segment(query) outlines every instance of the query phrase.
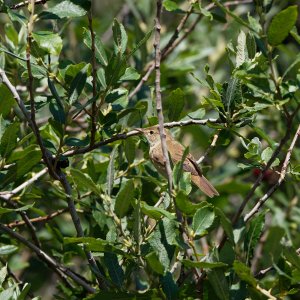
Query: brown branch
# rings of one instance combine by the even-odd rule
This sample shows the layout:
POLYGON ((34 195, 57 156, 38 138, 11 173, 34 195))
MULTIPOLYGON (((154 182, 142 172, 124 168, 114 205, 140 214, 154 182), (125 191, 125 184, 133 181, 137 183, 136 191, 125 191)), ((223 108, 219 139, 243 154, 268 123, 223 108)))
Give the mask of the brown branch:
MULTIPOLYGON (((133 130, 126 133, 120 133, 115 135, 108 139, 95 143, 92 147, 90 146, 83 147, 79 149, 71 150, 66 151, 63 155, 69 157, 69 156, 73 156, 79 154, 83 154, 91 151, 102 146, 112 143, 119 140, 124 140, 130 137, 141 134, 139 133, 141 132, 137 130, 133 130)), ((202 120, 190 120, 164 123, 164 127, 166 128, 181 127, 189 125, 205 125, 209 123, 215 123, 222 124, 222 122, 217 119, 204 119, 202 120)))
POLYGON ((155 71, 156 76, 155 83, 155 89, 156 107, 159 123, 159 130, 164 161, 164 164, 166 169, 168 181, 170 197, 172 193, 172 171, 168 151, 166 140, 166 136, 164 126, 164 119, 162 105, 161 92, 160 79, 161 75, 160 70, 161 55, 160 48, 160 36, 161 26, 160 22, 162 9, 162 0, 157 0, 157 10, 155 22, 155 36, 154 41, 155 63, 155 71))
POLYGON ((280 176, 277 182, 268 190, 266 194, 261 197, 253 208, 249 213, 245 215, 244 220, 246 222, 250 220, 259 210, 261 207, 274 192, 281 184, 283 181, 285 177, 287 172, 287 168, 290 161, 292 152, 300 135, 300 125, 299 125, 295 135, 290 146, 288 150, 283 164, 280 172, 280 176))
MULTIPOLYGON (((183 40, 187 38, 194 29, 201 19, 202 19, 203 15, 199 15, 193 23, 187 28, 182 36, 178 38, 179 35, 187 21, 192 12, 190 8, 181 20, 175 31, 166 46, 162 50, 162 55, 161 60, 164 61, 174 50, 183 40)), ((129 95, 129 99, 133 98, 140 90, 144 84, 149 78, 156 66, 153 59, 146 68, 145 73, 137 85, 134 89, 129 95)), ((248 4, 253 3, 253 0, 243 0, 239 1, 229 1, 222 4, 227 7, 234 5, 244 4, 248 4)), ((216 6, 213 2, 205 7, 206 10, 210 11, 216 6)))
MULTIPOLYGON (((0 75, 3 79, 3 83, 7 86, 12 93, 23 113, 34 133, 38 141, 40 147, 43 154, 43 158, 48 168, 49 172, 53 179, 59 180, 64 188, 68 198, 68 204, 71 216, 78 235, 79 236, 84 236, 83 233, 79 218, 76 211, 74 203, 71 197, 71 188, 65 177, 63 173, 53 169, 53 166, 50 160, 52 161, 52 156, 48 156, 47 150, 44 146, 42 142, 41 137, 39 133, 39 130, 35 122, 29 117, 29 113, 25 107, 24 103, 21 99, 14 86, 11 84, 4 71, 0 67, 0 75)), ((91 270, 97 272, 96 276, 100 286, 104 287, 102 280, 100 276, 100 271, 91 253, 90 252, 86 252, 87 257, 91 267, 91 270)), ((26 222, 30 219, 27 218, 26 222)))
MULTIPOLYGON (((27 226, 31 235, 33 241, 37 247, 41 247, 40 242, 36 234, 36 231, 34 226, 27 215, 26 211, 20 211, 18 212, 22 218, 24 222, 27 226)), ((0 195, 0 199, 4 200, 9 206, 16 209, 19 208, 18 203, 14 201, 9 198, 5 197, 5 195, 0 195)))
MULTIPOLYGON (((68 208, 64 208, 66 209, 61 209, 50 214, 45 216, 42 216, 30 219, 30 222, 33 223, 45 222, 54 218, 68 211, 68 208)), ((16 221, 5 225, 8 226, 6 227, 13 228, 18 227, 23 225, 26 223, 23 221, 18 221, 18 220, 16 221)))
MULTIPOLYGON (((15 4, 16 5, 12 5, 11 4, 10 9, 14 10, 17 9, 24 7, 29 5, 28 4, 32 1, 30 0, 26 1, 25 1, 15 4)), ((44 4, 48 1, 50 0, 36 0, 34 1, 35 5, 40 4, 44 4)))
MULTIPOLYGON (((67 199, 68 206, 78 237, 84 237, 84 235, 80 220, 76 210, 74 202, 72 198, 72 190, 70 185, 64 173, 60 171, 59 175, 61 184, 62 184, 65 190, 67 199)), ((102 275, 100 270, 97 265, 95 260, 91 252, 85 249, 85 247, 84 246, 84 250, 92 271, 95 275, 100 288, 106 291, 107 287, 104 276, 102 275)))
MULTIPOLYGON (((97 94, 97 75, 96 73, 97 71, 95 51, 95 34, 93 30, 92 9, 92 1, 91 3, 91 7, 88 13, 88 18, 89 28, 91 36, 91 47, 92 55, 91 59, 92 69, 92 86, 93 98, 95 98, 97 94)), ((97 106, 96 101, 93 101, 92 105, 91 122, 91 134, 90 145, 93 146, 95 142, 96 128, 97 122, 96 124, 97 114, 97 106)))
POLYGON ((217 141, 219 137, 220 130, 218 130, 217 133, 214 134, 213 139, 211 143, 204 154, 205 155, 203 155, 197 160, 197 164, 201 164, 203 161, 216 145, 217 141))
POLYGON ((67 277, 69 277, 84 288, 89 292, 91 293, 95 293, 95 289, 73 272, 67 268, 61 265, 50 256, 38 247, 29 241, 24 237, 23 236, 4 225, 0 223, 0 230, 1 230, 25 245, 37 254, 38 257, 43 261, 53 270, 65 281, 67 280, 67 277))

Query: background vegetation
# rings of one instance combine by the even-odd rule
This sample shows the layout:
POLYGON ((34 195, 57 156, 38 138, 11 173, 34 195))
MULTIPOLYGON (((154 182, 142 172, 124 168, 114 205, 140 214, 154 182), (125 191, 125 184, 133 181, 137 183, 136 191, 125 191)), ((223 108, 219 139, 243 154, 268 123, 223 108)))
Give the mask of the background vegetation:
POLYGON ((156 1, 142 0, 112 1, 56 0, 0 1, 0 198, 1 202, 0 243, 0 299, 278 299, 300 299, 300 244, 299 235, 300 217, 299 200, 300 152, 299 147, 300 67, 299 1, 254 0, 224 1, 156 1), (188 148, 197 159, 205 175, 216 187, 220 196, 209 199, 190 184, 189 174, 181 172, 181 163, 172 166, 171 191, 166 179, 160 176, 149 160, 149 146, 134 128, 158 125, 157 109, 161 91, 164 126, 170 128, 174 137, 188 148), (160 40, 155 56, 153 45, 160 40))

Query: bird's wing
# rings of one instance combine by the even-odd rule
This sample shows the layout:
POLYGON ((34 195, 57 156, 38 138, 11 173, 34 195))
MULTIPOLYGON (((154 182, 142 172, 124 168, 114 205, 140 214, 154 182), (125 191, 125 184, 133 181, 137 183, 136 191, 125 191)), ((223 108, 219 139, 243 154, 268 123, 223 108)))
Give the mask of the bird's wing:
MULTIPOLYGON (((168 147, 169 150, 172 146, 172 154, 171 156, 173 164, 175 164, 182 160, 183 154, 184 156, 184 147, 178 142, 174 140, 170 141, 167 141, 168 147)), ((189 153, 183 163, 183 170, 187 172, 189 172, 193 175, 197 175, 199 174, 197 168, 196 169, 195 165, 197 165, 193 156, 189 153)), ((200 172, 201 174, 200 168, 197 166, 200 172)))

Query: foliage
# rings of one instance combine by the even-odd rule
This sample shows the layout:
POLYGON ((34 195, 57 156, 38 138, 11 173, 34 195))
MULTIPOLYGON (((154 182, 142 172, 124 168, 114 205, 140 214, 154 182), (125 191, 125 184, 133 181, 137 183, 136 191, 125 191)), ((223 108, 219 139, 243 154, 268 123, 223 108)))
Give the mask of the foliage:
POLYGON ((172 135, 187 146, 184 156, 190 151, 196 158, 204 154, 200 160, 204 174, 214 184, 220 195, 209 200, 191 184, 191 174, 184 172, 182 161, 173 166, 174 189, 169 193, 167 180, 159 174, 149 160, 149 146, 134 128, 158 125, 155 94, 154 57, 154 21, 157 8, 154 1, 142 0, 114 1, 54 0, 21 2, 17 4, 0 0, 0 216, 0 299, 205 299, 299 299, 300 292, 299 187, 300 163, 299 136, 300 109, 299 5, 297 1, 241 0, 233 3, 224 1, 162 1, 162 10, 160 82, 165 126, 172 126, 172 135))

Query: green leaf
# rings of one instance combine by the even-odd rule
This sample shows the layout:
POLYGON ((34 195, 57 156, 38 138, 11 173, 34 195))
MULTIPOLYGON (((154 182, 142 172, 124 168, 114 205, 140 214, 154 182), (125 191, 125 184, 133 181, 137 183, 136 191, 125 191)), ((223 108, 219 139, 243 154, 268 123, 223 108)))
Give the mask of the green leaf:
POLYGON ((189 216, 194 215, 198 208, 208 205, 204 202, 202 202, 197 204, 193 204, 189 199, 187 195, 184 191, 179 191, 176 196, 175 200, 176 206, 180 211, 189 216))
POLYGON ((121 218, 125 216, 129 209, 131 202, 134 198, 135 193, 133 180, 128 180, 122 187, 118 193, 116 197, 115 207, 115 211, 117 215, 117 216, 121 218))
POLYGON ((247 254, 247 260, 251 259, 254 249, 256 246, 262 233, 264 227, 265 217, 265 213, 261 213, 261 214, 254 218, 251 222, 249 228, 246 233, 245 237, 244 248, 247 254))
MULTIPOLYGON (((22 300, 26 299, 26 297, 28 294, 30 290, 31 286, 31 284, 25 283, 23 286, 22 290, 19 296, 18 296, 17 300, 22 300)), ((32 300, 34 300, 33 298, 32 300)), ((36 300, 38 300, 37 298, 36 300)))
POLYGON ((51 92, 53 96, 57 102, 58 106, 59 104, 63 110, 63 104, 61 99, 58 93, 54 84, 48 76, 48 85, 51 92))
MULTIPOLYGON (((3 214, 13 212, 25 211, 33 207, 34 204, 29 204, 31 205, 27 205, 14 209, 7 208, 1 207, 0 208, 0 214, 3 214)), ((0 251, 2 250, 2 254, 3 253, 7 252, 8 253, 13 250, 12 249, 11 247, 3 248, 1 246, 0 251)))
POLYGON ((241 102, 242 100, 242 92, 241 87, 240 80, 236 78, 231 78, 227 86, 226 85, 224 91, 222 94, 222 101, 227 112, 230 114, 232 113, 234 109, 236 104, 241 102))
POLYGON ((182 262, 186 267, 193 268, 199 268, 210 269, 226 267, 228 265, 222 262, 215 262, 197 261, 192 261, 187 259, 183 259, 182 262))
POLYGON ((256 51, 256 44, 254 35, 250 32, 248 32, 246 38, 246 43, 248 55, 249 59, 253 59, 255 57, 256 51))
POLYGON ((162 217, 166 217, 170 219, 175 219, 175 216, 169 212, 159 207, 157 207, 151 206, 146 203, 143 201, 141 201, 141 209, 143 213, 151 218, 158 220, 162 217))
POLYGON ((269 26, 267 33, 268 41, 270 45, 275 46, 276 46, 282 43, 288 35, 294 26, 297 20, 298 14, 298 7, 299 6, 295 5, 294 6, 290 6, 277 14, 275 16, 272 20, 269 26))
POLYGON ((300 271, 300 258, 296 251, 297 250, 292 247, 284 247, 283 250, 283 254, 288 262, 289 262, 296 268, 300 271))
POLYGON ((104 262, 109 274, 112 281, 117 287, 121 288, 123 284, 124 280, 124 272, 122 268, 120 267, 117 256, 116 254, 109 252, 105 252, 104 255, 104 262))
POLYGON ((230 299, 229 294, 229 290, 228 283, 226 279, 224 271, 219 269, 213 269, 208 272, 208 278, 209 282, 213 288, 215 290, 214 291, 220 300, 226 300, 230 299))
POLYGON ((124 142, 124 150, 126 158, 129 164, 132 164, 136 156, 136 145, 137 141, 136 137, 128 137, 124 142))
POLYGON ((56 99, 52 99, 50 100, 49 109, 50 111, 53 116, 54 120, 60 123, 61 124, 65 124, 66 120, 65 113, 63 107, 56 99))
POLYGON ((179 9, 179 7, 176 2, 169 0, 164 0, 163 3, 164 8, 168 11, 174 11, 179 9))
POLYGON ((69 92, 69 98, 68 100, 70 104, 72 104, 77 101, 78 98, 81 94, 84 88, 87 78, 87 71, 89 67, 89 64, 87 64, 84 68, 83 67, 75 77, 71 84, 69 92))
POLYGON ((97 71, 97 77, 103 89, 106 89, 107 87, 106 79, 105 74, 105 70, 103 68, 99 68, 97 71))
POLYGON ((170 121, 175 121, 179 120, 181 114, 183 110, 185 101, 185 96, 183 91, 179 88, 175 89, 177 90, 172 91, 167 100, 168 113, 168 117, 170 121))
POLYGON ((192 228, 196 236, 202 236, 206 234, 207 233, 207 229, 209 229, 213 223, 215 218, 215 214, 212 207, 208 206, 204 206, 204 207, 199 208, 196 212, 193 218, 192 224, 192 228))
POLYGON ((28 152, 19 160, 16 163, 12 168, 10 168, 8 172, 4 177, 1 183, 1 184, 5 185, 11 182, 15 181, 19 179, 26 174, 35 166, 41 161, 42 155, 40 150, 33 150, 28 152))
POLYGON ((217 207, 214 207, 215 212, 218 217, 219 217, 221 225, 227 236, 232 243, 234 243, 234 239, 233 232, 232 224, 221 209, 217 207))
POLYGON ((237 261, 234 261, 233 266, 233 268, 236 273, 240 279, 248 283, 250 286, 255 287, 256 287, 256 279, 252 276, 251 271, 246 265, 241 262, 237 261))
POLYGON ((238 67, 244 63, 248 58, 248 54, 246 42, 246 34, 242 31, 241 31, 238 37, 237 51, 236 58, 236 67, 238 67))
POLYGON ((116 55, 123 55, 126 50, 127 43, 128 39, 124 26, 120 23, 119 23, 117 19, 114 19, 113 26, 112 26, 114 42, 114 51, 116 55))
MULTIPOLYGON (((107 66, 108 62, 107 56, 105 50, 104 51, 104 46, 99 37, 95 33, 95 54, 96 58, 101 65, 106 66, 107 66)), ((90 31, 88 29, 84 28, 84 32, 83 34, 84 38, 84 42, 90 50, 92 48, 92 44, 91 35, 90 31)))
POLYGON ((267 163, 270 159, 272 157, 273 151, 270 147, 266 147, 268 148, 264 149, 261 155, 261 159, 267 164, 267 163))
POLYGON ((17 251, 18 249, 18 247, 14 245, 4 245, 0 247, 0 256, 8 255, 13 253, 17 251))
POLYGON ((168 300, 177 300, 178 298, 178 293, 179 289, 172 276, 171 272, 167 272, 160 280, 162 285, 162 288, 168 300))
POLYGON ((149 239, 149 243, 151 247, 155 252, 160 262, 164 269, 165 273, 169 268, 172 257, 174 253, 174 247, 171 246, 169 241, 168 238, 165 225, 167 224, 160 220, 154 232, 150 235, 149 239))
POLYGON ((119 81, 129 81, 138 80, 140 78, 140 74, 133 68, 132 67, 128 67, 127 69, 126 67, 125 73, 120 77, 119 81))
POLYGON ((65 145, 69 146, 82 147, 87 146, 89 144, 90 140, 89 136, 86 136, 86 138, 82 140, 72 137, 66 138, 65 141, 65 145))
POLYGON ((61 37, 59 35, 49 31, 41 31, 39 32, 32 33, 32 35, 34 39, 40 48, 47 52, 47 53, 59 56, 63 46, 61 37))
POLYGON ((91 191, 92 191, 98 195, 102 194, 101 193, 100 189, 98 187, 88 175, 84 173, 77 169, 72 168, 70 171, 72 177, 77 186, 87 189, 91 191))
POLYGON ((13 123, 7 127, 4 133, 1 138, 0 147, 0 153, 3 158, 7 158, 15 147, 16 147, 17 143, 17 135, 19 131, 19 123, 13 123))
POLYGON ((84 16, 87 12, 82 6, 75 4, 77 2, 73 1, 65 0, 44 11, 40 14, 40 17, 44 19, 57 19, 66 18, 79 17, 84 16))
POLYGON ((155 252, 153 251, 146 255, 145 258, 147 262, 154 272, 155 272, 162 275, 164 274, 164 268, 160 262, 155 252))
POLYGON ((7 270, 7 266, 5 264, 5 266, 1 268, 0 273, 0 285, 2 288, 2 285, 4 282, 8 274, 7 270))

